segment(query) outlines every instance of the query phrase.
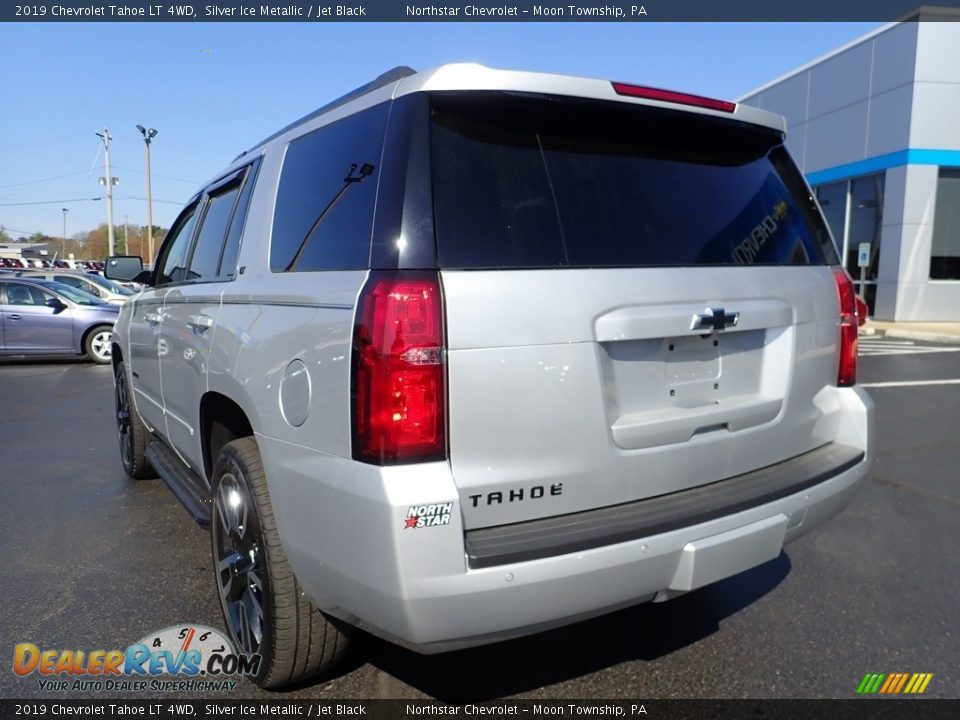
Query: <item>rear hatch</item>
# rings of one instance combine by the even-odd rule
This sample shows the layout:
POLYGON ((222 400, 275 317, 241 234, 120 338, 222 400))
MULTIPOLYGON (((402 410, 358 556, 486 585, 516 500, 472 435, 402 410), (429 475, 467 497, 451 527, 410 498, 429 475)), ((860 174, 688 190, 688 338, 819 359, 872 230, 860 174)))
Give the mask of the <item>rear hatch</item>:
POLYGON ((695 487, 777 463, 829 442, 817 428, 822 412, 813 397, 837 380, 838 302, 831 264, 836 262, 832 241, 807 187, 782 144, 781 132, 710 114, 633 104, 514 94, 469 92, 431 96, 431 157, 436 237, 447 318, 450 460, 468 530, 616 505, 695 487))

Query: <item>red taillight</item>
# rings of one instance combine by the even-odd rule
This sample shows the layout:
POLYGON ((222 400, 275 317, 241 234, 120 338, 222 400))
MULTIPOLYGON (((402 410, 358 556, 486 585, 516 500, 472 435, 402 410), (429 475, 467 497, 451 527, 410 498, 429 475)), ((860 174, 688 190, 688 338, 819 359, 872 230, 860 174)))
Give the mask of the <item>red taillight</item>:
POLYGON ((373 272, 361 293, 357 310, 352 356, 353 459, 376 464, 392 464, 446 459, 445 416, 446 402, 444 320, 439 279, 436 272, 398 271, 389 273, 373 272))
POLYGON ((839 298, 840 312, 840 353, 837 386, 853 386, 856 382, 858 343, 858 328, 857 309, 853 282, 847 273, 843 268, 834 268, 834 274, 839 298))
POLYGON ((612 86, 617 94, 621 95, 661 101, 701 107, 724 112, 733 113, 736 108, 736 103, 690 94, 655 88, 622 83, 613 82, 612 86))

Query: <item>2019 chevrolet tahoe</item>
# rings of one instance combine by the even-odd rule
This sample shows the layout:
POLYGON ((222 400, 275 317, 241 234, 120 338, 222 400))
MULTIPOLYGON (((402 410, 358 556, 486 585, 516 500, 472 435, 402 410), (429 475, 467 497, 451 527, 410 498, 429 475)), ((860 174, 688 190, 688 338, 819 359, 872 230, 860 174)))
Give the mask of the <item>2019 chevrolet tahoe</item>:
POLYGON ((192 198, 173 225, 149 273, 137 258, 110 258, 105 275, 149 285, 122 307, 111 343, 122 466, 134 479, 160 475, 199 522, 210 525, 214 573, 228 631, 241 651, 262 655, 258 684, 278 687, 326 670, 340 657, 354 625, 423 652, 439 652, 531 633, 635 603, 669 598, 759 565, 845 507, 865 476, 872 458, 871 401, 856 384, 857 322, 854 294, 815 199, 784 145, 784 120, 752 107, 632 84, 450 64, 422 74, 400 68, 303 118, 243 153, 192 198))

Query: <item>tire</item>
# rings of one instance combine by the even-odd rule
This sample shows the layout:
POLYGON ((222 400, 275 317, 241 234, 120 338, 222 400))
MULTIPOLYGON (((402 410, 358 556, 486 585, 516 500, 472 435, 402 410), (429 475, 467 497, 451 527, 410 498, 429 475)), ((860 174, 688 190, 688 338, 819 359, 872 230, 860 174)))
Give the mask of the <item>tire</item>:
POLYGON ((133 479, 148 479, 157 476, 145 457, 145 452, 150 436, 132 402, 132 396, 128 385, 124 362, 120 360, 115 369, 115 410, 121 459, 125 473, 133 479))
POLYGON ((84 350, 87 357, 94 362, 98 364, 109 364, 111 361, 111 342, 112 330, 110 326, 99 326, 90 330, 87 334, 84 340, 84 350))
POLYGON ((349 642, 349 627, 327 617, 306 599, 284 554, 270 501, 264 472, 256 441, 249 437, 226 443, 218 456, 213 473, 213 512, 211 520, 211 539, 216 583, 227 630, 238 651, 245 654, 261 654, 259 671, 252 679, 262 688, 276 688, 298 682, 328 671, 342 659, 349 642))

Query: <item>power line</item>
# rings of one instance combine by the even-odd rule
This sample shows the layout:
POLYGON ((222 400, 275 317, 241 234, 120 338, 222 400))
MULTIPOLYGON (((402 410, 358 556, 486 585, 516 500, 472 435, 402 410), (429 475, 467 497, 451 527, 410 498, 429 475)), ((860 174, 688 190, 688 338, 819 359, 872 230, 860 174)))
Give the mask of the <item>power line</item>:
POLYGON ((0 185, 0 188, 6 188, 17 187, 48 182, 56 180, 88 174, 88 171, 82 171, 73 173, 46 178, 22 182, 3 185, 0 185))
MULTIPOLYGON (((164 200, 153 198, 152 201, 157 202, 181 206, 184 206, 186 203, 182 201, 174 201, 164 200)), ((115 198, 119 200, 124 200, 128 199, 145 201, 147 199, 143 197, 131 196, 124 196, 123 198, 115 198)))
POLYGON ((102 197, 95 197, 93 198, 81 198, 39 201, 11 203, 0 203, 0 207, 19 206, 24 206, 61 203, 75 202, 96 201, 102 200, 102 197))
MULTIPOLYGON (((154 177, 158 177, 174 181, 181 182, 195 186, 199 186, 203 183, 197 181, 154 173, 152 173, 154 177)), ((146 173, 142 171, 114 164, 113 167, 120 170, 124 170, 126 172, 131 172, 135 174, 145 175, 146 173)))
POLYGON ((8 227, 9 226, 0 225, 0 229, 1 229, 5 232, 11 232, 29 235, 36 233, 45 234, 37 230, 26 230, 8 227))

